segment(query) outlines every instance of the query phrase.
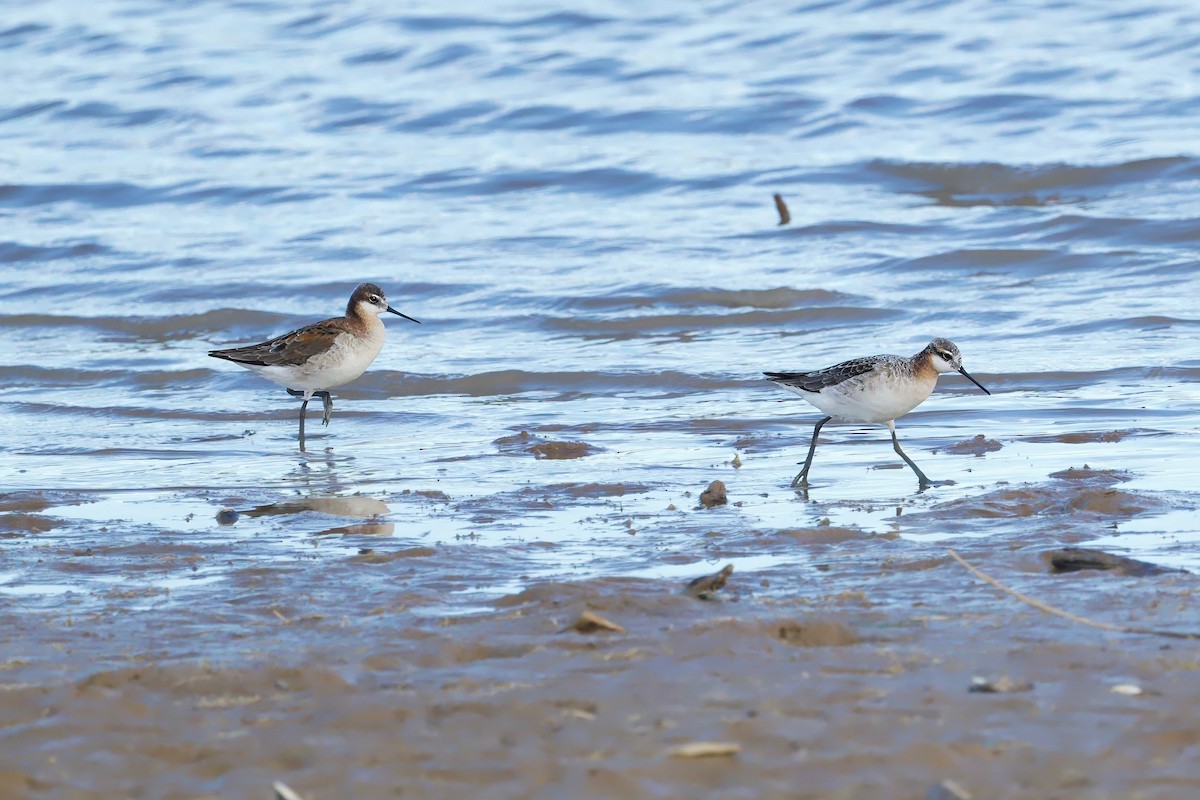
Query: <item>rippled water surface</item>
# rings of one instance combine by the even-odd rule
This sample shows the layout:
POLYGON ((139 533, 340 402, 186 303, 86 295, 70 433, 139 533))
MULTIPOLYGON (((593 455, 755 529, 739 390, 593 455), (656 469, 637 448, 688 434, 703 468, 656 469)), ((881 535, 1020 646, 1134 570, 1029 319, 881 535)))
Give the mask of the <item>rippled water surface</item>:
POLYGON ((1196 4, 965 0, 832 2, 486 2, 56 0, 8 5, 0 29, 0 651, 0 797, 260 798, 280 779, 313 798, 454 797, 944 797, 943 778, 993 798, 1195 797, 1197 659, 1191 642, 1149 638, 1144 629, 1200 630, 1193 574, 1050 576, 1043 560, 1050 548, 1087 545, 1194 572, 1200 569, 1196 453, 1200 451, 1200 174, 1196 4), (878 353, 914 354, 936 335, 953 339, 990 397, 954 374, 897 426, 906 451, 938 485, 922 492, 880 426, 828 425, 805 493, 789 487, 820 413, 760 376, 878 353), (388 343, 365 376, 335 391, 331 426, 310 408, 308 450, 297 448, 297 400, 208 350, 252 343, 341 312, 354 286, 367 280, 421 325, 388 316, 388 343), (1137 636, 1077 627, 1004 598, 947 557, 948 545, 1025 592, 1089 616, 1139 628, 1137 636), (965 690, 975 672, 995 669, 1032 682, 1022 693, 986 698, 965 690), (738 757, 681 761, 669 748, 699 739, 730 740, 738 757), (734 573, 714 603, 688 597, 684 583, 730 564, 734 573), (587 607, 624 629, 590 636, 572 622, 587 607), (700 492, 720 479, 729 503, 706 509, 700 492), (792 216, 779 225, 777 193, 792 216))
POLYGON ((1189 4, 997 3, 990 2, 708 3, 196 3, 97 0, 13 6, 0 32, 7 87, 0 104, 0 359, 6 384, 0 440, 1 593, 32 609, 108 598, 115 587, 161 601, 219 602, 235 566, 427 547, 451 558, 414 573, 426 614, 462 613, 547 576, 695 576, 721 558, 744 570, 804 566, 805 554, 764 535, 822 523, 928 543, 967 535, 1027 546, 1100 535, 1147 558, 1195 567, 1199 411, 1200 161, 1195 146, 1197 12, 1189 4), (788 488, 818 413, 760 378, 761 371, 817 367, 873 352, 915 353, 933 336, 952 337, 990 397, 954 375, 898 426, 908 452, 932 478, 955 482, 920 494, 880 427, 829 426, 805 496, 788 488), (332 426, 310 420, 308 452, 296 449, 296 401, 257 376, 206 356, 207 349, 257 341, 340 311, 354 285, 367 279, 385 286, 392 304, 424 324, 388 319, 389 341, 370 372, 336 392, 332 426), (144 569, 156 548, 184 540, 206 553, 144 569), (731 505, 702 511, 696 497, 715 478, 727 483, 731 505), (81 567, 63 554, 105 546, 111 554, 81 567), (786 198, 793 221, 778 226, 772 193, 786 198))

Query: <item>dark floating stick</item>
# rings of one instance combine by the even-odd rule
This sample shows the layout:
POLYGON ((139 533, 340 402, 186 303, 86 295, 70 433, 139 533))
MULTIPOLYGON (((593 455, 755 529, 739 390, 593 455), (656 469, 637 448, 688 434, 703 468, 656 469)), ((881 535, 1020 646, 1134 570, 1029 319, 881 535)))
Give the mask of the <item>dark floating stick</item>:
POLYGON ((790 212, 783 198, 779 193, 773 195, 775 205, 780 218, 779 226, 786 225, 791 221, 790 212))

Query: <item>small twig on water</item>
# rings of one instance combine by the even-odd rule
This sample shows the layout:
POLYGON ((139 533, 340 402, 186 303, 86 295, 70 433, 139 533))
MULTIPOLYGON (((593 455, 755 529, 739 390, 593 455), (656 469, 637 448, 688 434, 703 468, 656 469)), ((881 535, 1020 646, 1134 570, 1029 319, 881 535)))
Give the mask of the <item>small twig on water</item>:
POLYGON ((1126 633, 1154 635, 1182 639, 1200 639, 1200 634, 1196 633, 1171 631, 1131 626, 1124 626, 1092 620, 1055 607, 1010 588, 966 561, 953 548, 945 548, 949 555, 975 576, 1021 601, 1049 614, 1055 615, 1076 623, 1104 630, 1126 633))
POLYGON ((773 195, 776 208, 779 214, 780 220, 779 224, 780 226, 788 224, 791 219, 789 210, 784 200, 780 194, 777 193, 773 195))

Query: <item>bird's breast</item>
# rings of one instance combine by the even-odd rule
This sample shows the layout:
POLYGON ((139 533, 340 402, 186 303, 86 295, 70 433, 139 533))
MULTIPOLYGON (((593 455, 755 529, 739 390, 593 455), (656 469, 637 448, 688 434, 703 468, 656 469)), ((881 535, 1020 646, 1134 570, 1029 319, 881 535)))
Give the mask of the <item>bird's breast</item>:
POLYGON ((936 373, 932 379, 914 375, 896 376, 885 373, 875 373, 865 376, 865 380, 851 379, 835 386, 827 387, 819 392, 802 395, 812 404, 834 418, 848 422, 883 423, 904 415, 929 397, 936 383, 936 373))
POLYGON ((285 379, 289 388, 304 390, 324 390, 345 384, 358 378, 370 365, 381 351, 384 343, 384 331, 381 323, 376 331, 370 327, 361 333, 341 332, 333 341, 327 350, 313 356, 303 364, 293 369, 291 375, 285 379))

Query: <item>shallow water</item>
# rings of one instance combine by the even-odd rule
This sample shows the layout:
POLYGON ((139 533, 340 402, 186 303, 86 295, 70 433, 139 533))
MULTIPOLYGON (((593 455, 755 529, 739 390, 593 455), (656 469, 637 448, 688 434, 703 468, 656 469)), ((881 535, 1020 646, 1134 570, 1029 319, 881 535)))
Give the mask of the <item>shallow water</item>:
POLYGON ((528 796, 540 785, 578 796, 686 795, 721 784, 721 772, 645 758, 687 733, 744 740, 745 788, 755 796, 794 796, 796 753, 816 753, 807 780, 824 796, 878 796, 883 785, 917 797, 940 776, 996 776, 977 796, 1133 796, 1136 769, 1110 757, 1116 747, 1196 787, 1187 747, 1195 670, 1190 650, 1116 648, 1027 620, 943 557, 952 544, 1026 590, 1087 614, 1160 627, 1199 628, 1189 575, 1140 584, 1046 576, 1039 555, 1057 545, 1090 545, 1196 571, 1195 451, 1199 443, 1200 152, 1195 149, 1195 11, 1187 4, 920 2, 629 4, 282 2, 61 1, 12 8, 0 30, 7 80, 0 108, 0 367, 7 389, 0 410, 0 687, 7 697, 0 793, 9 796, 261 796, 272 777, 295 776, 322 796, 391 796, 395 775, 374 765, 329 770, 330 741, 346 759, 392 745, 400 717, 416 754, 395 761, 417 796, 528 796), (938 486, 921 493, 880 427, 826 426, 806 495, 789 488, 818 413, 760 376, 875 353, 913 354, 934 336, 953 338, 990 397, 955 375, 898 425, 902 444, 938 486), (389 342, 365 377, 337 390, 331 427, 308 421, 308 452, 296 450, 296 402, 273 384, 204 354, 337 314, 358 282, 376 281, 420 326, 389 318, 389 342), (948 686, 996 663, 1030 671, 1051 687, 1032 699, 961 708, 948 686), (615 615, 649 659, 553 636, 581 604, 615 615), (796 607, 851 613, 809 656, 778 650, 796 607), (490 752, 510 729, 543 730, 503 779, 455 753, 490 752), (1171 687, 1133 722, 1102 682, 1137 679, 1171 687), (694 605, 677 588, 728 563, 735 602, 694 605), (659 699, 692 729, 646 734, 636 715, 659 699), (996 756, 995 741, 1034 741, 1063 750, 1048 761, 996 756), (780 741, 730 720, 728 693, 747 702, 780 741), (572 708, 607 733, 544 726, 575 693, 572 708), (892 715, 930 722, 918 736, 948 750, 908 748, 892 715), (448 697, 492 721, 442 726, 448 697), (731 504, 703 510, 699 495, 711 480, 725 481, 731 504), (269 716, 283 727, 259 747, 238 738, 269 716), (189 693, 212 678, 237 697, 189 693), (793 221, 779 226, 772 194, 786 197, 793 221), (1089 792, 1059 763, 1097 777, 1089 792), (1091 729, 1128 732, 1116 746, 1091 729))
MULTIPOLYGON (((8 157, 0 328, 8 386, 3 456, 7 491, 65 492, 74 506, 45 508, 56 536, 94 541, 131 524, 167 534, 203 530, 239 541, 280 524, 278 514, 217 528, 216 510, 366 494, 397 539, 454 543, 456 536, 590 541, 586 571, 615 574, 652 567, 658 550, 611 538, 633 517, 687 537, 668 505, 691 509, 685 495, 720 477, 743 505, 721 522, 744 529, 823 519, 923 536, 924 530, 856 510, 858 502, 923 510, 988 494, 999 482, 1044 486, 1051 472, 1080 465, 1120 469, 1172 509, 1190 509, 1198 401, 1196 226, 1200 161, 1192 155, 1185 5, 1098 13, 1086 5, 1048 4, 1019 14, 987 3, 823 6, 656 6, 652 12, 604 4, 570 13, 518 2, 443 13, 435 4, 397 14, 371 4, 178 7, 124 1, 29 10, 1 36, 17 73, 0 128, 8 157), (814 367, 868 352, 913 352, 934 334, 955 338, 991 398, 956 377, 900 424, 903 441, 931 476, 958 484, 919 495, 879 431, 828 427, 807 505, 787 489, 815 413, 759 378, 760 370, 814 367), (390 342, 368 375, 337 393, 336 419, 303 456, 295 451, 295 402, 269 384, 204 356, 208 348, 260 339, 338 311, 353 284, 375 279, 423 326, 392 321, 390 342), (521 431, 549 440, 586 441, 596 452, 578 460, 544 459, 503 441, 521 431), (1001 446, 972 456, 948 448, 979 434, 1001 446), (398 499, 415 490, 446 493, 444 508, 398 499), (770 193, 786 196, 794 222, 777 227, 770 193), (572 487, 612 483, 620 500, 572 487)), ((300 549, 340 516, 296 505, 285 523, 300 549)), ((44 567, 18 569, 17 585, 48 581, 44 567)), ((493 580, 507 585, 522 567, 500 563, 493 580)), ((562 555, 540 560, 548 573, 571 567, 562 555)))
MULTIPOLYGON (((1187 4, 868 2, 839 4, 491 3, 203 3, 98 0, 16 8, 0 31, 9 86, 1 105, 0 364, 7 385, 0 434, 0 600, 26 616, 115 608, 216 610, 247 595, 247 571, 328 567, 337 585, 321 602, 374 592, 401 573, 413 613, 442 618, 474 612, 540 581, 629 576, 683 581, 731 561, 739 574, 805 572, 814 555, 780 532, 822 528, 899 537, 919 554, 966 536, 1030 551, 1090 539, 1159 563, 1198 568, 1194 455, 1200 442, 1199 294, 1200 158, 1195 146, 1194 10, 1187 4), (880 427, 826 427, 806 496, 789 489, 818 413, 760 378, 760 371, 811 368, 874 352, 915 353, 934 335, 952 338, 991 397, 954 375, 897 426, 906 449, 931 478, 955 482, 920 493, 880 427), (207 349, 254 342, 340 311, 354 284, 380 282, 394 306, 424 323, 389 319, 389 341, 370 372, 336 393, 331 427, 309 420, 309 452, 296 450, 296 401, 257 376, 206 356, 207 349), (697 495, 715 478, 727 483, 731 505, 701 510, 697 495), (555 442, 586 443, 579 458, 545 458, 555 442), (344 569, 362 559, 386 558, 396 574, 344 569), (793 222, 777 226, 774 192, 787 198, 793 222)), ((226 630, 188 631, 221 654, 226 630)), ((773 579, 764 595, 786 598, 797 586, 773 579)))

